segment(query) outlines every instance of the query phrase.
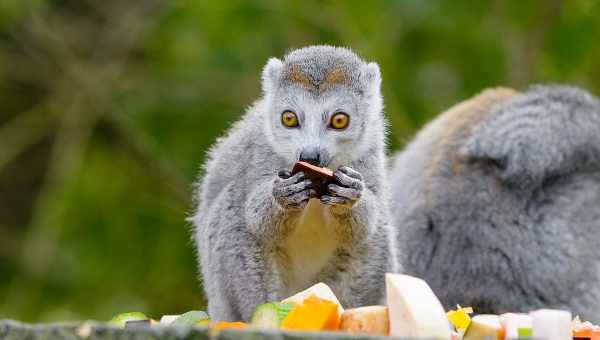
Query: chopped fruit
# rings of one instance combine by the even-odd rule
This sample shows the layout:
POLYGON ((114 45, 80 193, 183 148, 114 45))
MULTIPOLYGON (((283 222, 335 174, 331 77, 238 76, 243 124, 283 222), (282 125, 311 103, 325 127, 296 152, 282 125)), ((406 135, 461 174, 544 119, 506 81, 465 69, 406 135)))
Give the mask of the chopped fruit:
POLYGON ((482 315, 477 315, 472 318, 470 325, 464 336, 464 340, 477 339, 488 338, 492 340, 504 340, 504 330, 500 322, 500 318, 498 315, 484 314, 480 314, 482 315))
POLYGON ((460 334, 464 334, 467 330, 471 322, 471 319, 469 315, 473 313, 473 309, 471 307, 467 307, 463 308, 458 305, 456 310, 452 310, 446 313, 448 319, 460 334))
POLYGON ((340 317, 344 310, 342 306, 330 287, 323 283, 318 283, 313 286, 305 290, 283 300, 282 303, 287 303, 302 304, 306 299, 312 295, 322 299, 331 301, 337 304, 340 317))
POLYGON ((518 328, 531 328, 532 326, 531 320, 530 316, 526 314, 514 313, 506 313, 501 315, 500 316, 500 322, 505 331, 505 335, 507 339, 518 339, 518 328))
POLYGON ((171 325, 182 326, 206 326, 210 323, 210 319, 207 313, 203 311, 191 311, 181 315, 174 320, 170 323, 171 325))
POLYGON ((320 298, 315 295, 311 295, 301 303, 295 305, 291 311, 283 321, 281 325, 281 329, 292 330, 312 331, 327 330, 338 330, 340 321, 339 305, 334 302, 320 298))
POLYGON ((149 320, 149 319, 144 313, 138 312, 128 312, 126 313, 122 313, 114 316, 114 317, 108 322, 114 326, 124 328, 126 323, 126 322, 130 321, 145 320, 149 320))
POLYGON ((592 340, 600 340, 600 326, 595 325, 587 321, 582 323, 579 317, 575 317, 572 323, 572 332, 573 338, 586 338, 592 340))
POLYGON ((172 322, 176 319, 181 315, 163 315, 160 320, 159 323, 162 325, 168 325, 172 323, 172 322))
POLYGON ((148 320, 134 320, 126 321, 125 324, 125 328, 128 329, 132 329, 147 328, 151 326, 152 324, 151 320, 147 319, 148 320))
POLYGON ((562 310, 542 309, 530 312, 532 324, 533 337, 537 339, 556 340, 571 339, 572 335, 572 317, 570 312, 562 310))
POLYGON ((387 273, 386 276, 386 284, 387 302, 389 310, 390 326, 390 335, 401 337, 413 337, 451 339, 451 330, 443 308, 440 302, 426 282, 420 279, 405 275, 387 273))
POLYGON ((281 323, 294 307, 294 303, 288 303, 272 302, 263 304, 257 307, 252 317, 251 324, 259 328, 276 328, 280 327, 281 323))
POLYGON ((517 329, 518 337, 519 339, 526 338, 531 338, 533 333, 531 328, 519 328, 517 329))
POLYGON ((384 306, 368 306, 346 310, 342 313, 340 328, 342 330, 354 334, 360 334, 386 336, 389 334, 389 327, 388 308, 384 306))
POLYGON ((244 329, 248 327, 248 324, 241 322, 229 322, 221 321, 211 325, 211 329, 214 331, 217 331, 225 329, 244 329))

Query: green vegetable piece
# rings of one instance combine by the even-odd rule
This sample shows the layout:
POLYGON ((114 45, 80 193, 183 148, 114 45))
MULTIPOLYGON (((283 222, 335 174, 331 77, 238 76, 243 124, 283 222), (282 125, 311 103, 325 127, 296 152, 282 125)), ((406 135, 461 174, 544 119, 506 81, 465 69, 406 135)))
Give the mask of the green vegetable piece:
POLYGON ((251 320, 251 324, 259 328, 279 328, 282 322, 292 309, 294 305, 293 303, 270 302, 258 306, 253 315, 251 320))
POLYGON ((124 328, 126 323, 126 322, 130 321, 149 320, 149 319, 144 313, 138 312, 126 312, 128 313, 123 313, 115 315, 109 322, 109 324, 110 324, 117 327, 124 328))
POLYGON ((203 311, 191 311, 183 314, 173 321, 170 325, 181 326, 200 326, 209 325, 210 321, 209 315, 203 311))
POLYGON ((518 337, 519 339, 524 338, 530 338, 533 336, 532 332, 532 328, 519 328, 517 329, 518 337))

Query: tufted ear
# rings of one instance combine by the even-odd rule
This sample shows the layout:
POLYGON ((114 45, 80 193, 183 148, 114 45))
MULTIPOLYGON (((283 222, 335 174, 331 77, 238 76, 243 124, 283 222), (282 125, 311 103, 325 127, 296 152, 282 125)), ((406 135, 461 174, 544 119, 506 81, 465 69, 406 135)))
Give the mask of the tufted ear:
POLYGON ((262 85, 264 94, 271 93, 276 89, 281 73, 283 66, 282 61, 276 58, 270 58, 267 63, 263 69, 262 76, 262 85))
POLYGON ((381 81, 381 75, 379 67, 377 63, 372 62, 363 66, 363 68, 361 71, 360 81, 366 93, 372 95, 376 95, 380 93, 381 81))

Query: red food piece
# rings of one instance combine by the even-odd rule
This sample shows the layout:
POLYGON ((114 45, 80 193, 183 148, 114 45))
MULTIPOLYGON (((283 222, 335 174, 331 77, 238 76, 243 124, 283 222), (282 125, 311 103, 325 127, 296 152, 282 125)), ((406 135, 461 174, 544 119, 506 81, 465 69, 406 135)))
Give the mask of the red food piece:
POLYGON ((323 195, 327 192, 326 187, 327 185, 335 180, 335 178, 333 175, 333 171, 327 168, 319 167, 303 161, 299 161, 294 164, 291 174, 294 175, 299 172, 303 172, 306 176, 308 178, 312 180, 317 191, 319 196, 323 195))

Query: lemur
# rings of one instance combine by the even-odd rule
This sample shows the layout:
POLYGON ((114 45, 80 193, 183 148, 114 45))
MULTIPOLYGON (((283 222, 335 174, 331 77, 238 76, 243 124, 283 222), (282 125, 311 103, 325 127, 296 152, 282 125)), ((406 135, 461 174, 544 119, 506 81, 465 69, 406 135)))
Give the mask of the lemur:
POLYGON ((526 311, 543 307, 566 308, 587 319, 600 321, 600 101, 580 88, 561 86, 535 86, 521 93, 505 88, 490 89, 451 108, 425 127, 405 149, 397 155, 391 170, 391 217, 402 252, 398 252, 404 271, 427 280, 448 309, 459 304, 474 307, 478 313, 496 313, 526 311))
POLYGON ((204 289, 207 297, 209 314, 216 320, 248 320, 256 306, 261 303, 279 300, 319 282, 328 284, 345 307, 379 303, 384 295, 384 273, 394 266, 391 250, 385 181, 386 171, 386 121, 382 110, 383 102, 380 92, 381 76, 377 63, 366 63, 349 49, 329 46, 312 46, 292 51, 281 60, 272 57, 264 68, 262 75, 263 94, 210 150, 197 191, 198 205, 193 220, 204 289), (301 172, 291 176, 289 171, 298 160, 334 170, 335 182, 328 185, 324 194, 319 194, 310 179, 301 172))

